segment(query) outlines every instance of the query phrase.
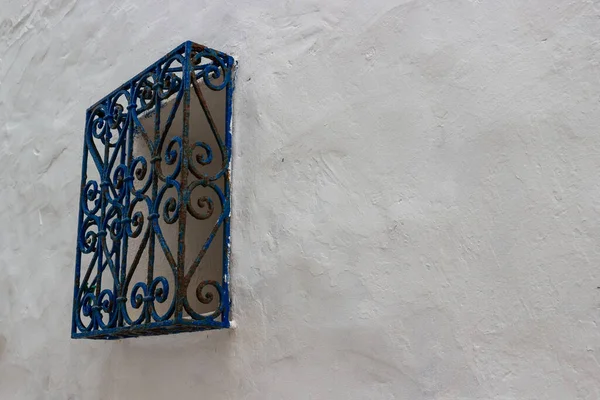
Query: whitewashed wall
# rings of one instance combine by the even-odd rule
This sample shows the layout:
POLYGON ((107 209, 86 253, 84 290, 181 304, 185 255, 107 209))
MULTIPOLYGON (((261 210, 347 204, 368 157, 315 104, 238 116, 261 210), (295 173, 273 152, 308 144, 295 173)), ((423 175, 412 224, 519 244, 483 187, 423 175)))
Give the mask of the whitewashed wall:
POLYGON ((592 0, 489 1, 485 0, 336 1, 19 1, 1 0, 0 16, 0 399, 360 399, 453 400, 600 399, 600 148, 600 3, 592 0), (188 38, 230 53, 240 60, 235 105, 233 252, 234 316, 238 330, 106 342, 74 341, 69 338, 77 204, 85 108, 175 46, 188 38))

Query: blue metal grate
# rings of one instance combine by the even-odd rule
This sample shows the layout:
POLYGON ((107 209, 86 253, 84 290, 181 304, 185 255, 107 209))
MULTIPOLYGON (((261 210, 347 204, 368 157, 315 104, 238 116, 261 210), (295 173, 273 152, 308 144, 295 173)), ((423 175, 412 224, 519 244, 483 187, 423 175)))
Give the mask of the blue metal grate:
POLYGON ((89 108, 86 119, 77 243, 72 330, 72 338, 115 339, 136 336, 167 334, 229 327, 230 302, 228 283, 230 193, 231 119, 234 61, 231 56, 188 41, 182 44, 89 108))

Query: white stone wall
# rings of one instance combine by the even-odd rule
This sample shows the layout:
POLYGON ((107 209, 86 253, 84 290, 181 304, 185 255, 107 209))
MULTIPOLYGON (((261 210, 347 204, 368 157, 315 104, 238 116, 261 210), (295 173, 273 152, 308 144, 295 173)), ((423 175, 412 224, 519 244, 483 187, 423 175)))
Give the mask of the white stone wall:
POLYGON ((110 400, 115 399, 242 399, 563 400, 600 398, 600 130, 600 2, 589 0, 250 1, 19 1, 1 0, 0 11, 0 399, 110 400), (240 60, 235 98, 232 246, 232 282, 236 330, 103 342, 69 339, 81 155, 85 108, 187 38, 230 53, 240 60))

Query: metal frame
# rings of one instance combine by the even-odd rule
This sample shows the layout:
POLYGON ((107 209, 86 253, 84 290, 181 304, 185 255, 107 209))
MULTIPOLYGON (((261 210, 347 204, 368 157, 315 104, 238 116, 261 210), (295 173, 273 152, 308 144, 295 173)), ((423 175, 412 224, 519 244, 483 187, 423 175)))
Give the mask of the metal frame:
POLYGON ((231 120, 235 60, 227 54, 187 41, 176 48, 92 106, 87 110, 83 154, 71 336, 75 338, 110 339, 216 329, 229 327, 230 300, 229 289, 231 120), (223 235, 223 258, 221 282, 210 280, 201 281, 195 291, 197 300, 204 304, 215 304, 215 311, 208 315, 195 312, 188 298, 188 286, 217 233, 223 235), (218 145, 222 160, 219 172, 211 176, 201 172, 202 167, 212 162, 213 149, 205 142, 189 143, 190 101, 192 96, 197 96, 218 145), (211 232, 191 265, 185 265, 186 219, 208 220, 217 208, 222 209, 211 232), (219 132, 202 93, 205 88, 216 91, 226 90, 226 118, 224 134, 219 132), (154 276, 154 251, 163 251, 173 275, 171 282, 164 276, 154 276), (163 224, 178 224, 177 249, 170 248, 162 233, 159 221, 163 224), (167 143, 165 138, 183 101, 183 129, 167 143), (140 134, 147 144, 150 158, 133 155, 133 134, 140 134), (193 205, 191 193, 199 186, 211 190, 221 207, 215 207, 212 198, 203 196, 193 205), (168 99, 173 101, 173 108, 161 132, 160 109, 168 99), (140 115, 153 115, 155 130, 147 133, 140 121, 140 115), (141 237, 141 243, 132 260, 128 241, 141 237), (146 267, 145 280, 133 282, 134 270, 146 267), (148 264, 142 267, 140 259, 143 252, 147 252, 148 264), (156 303, 163 303, 168 309, 160 314, 157 310, 156 303), (174 171, 167 175, 162 172, 166 164, 174 171), (88 173, 99 175, 98 180, 88 178, 88 173), (176 191, 175 197, 166 195, 167 190, 176 191), (194 151, 203 153, 192 157, 194 151), (146 212, 135 211, 145 207, 146 212), (90 164, 94 171, 87 171, 90 164))

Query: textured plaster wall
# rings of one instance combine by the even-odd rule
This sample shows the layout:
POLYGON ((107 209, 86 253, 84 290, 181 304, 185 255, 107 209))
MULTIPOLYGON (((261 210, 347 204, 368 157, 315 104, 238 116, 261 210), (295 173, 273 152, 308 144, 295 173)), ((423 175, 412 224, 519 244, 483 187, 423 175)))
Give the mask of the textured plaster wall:
POLYGON ((588 0, 254 1, 0 1, 0 399, 358 399, 453 400, 600 399, 600 133, 600 2, 588 0), (187 38, 234 54, 240 62, 235 103, 233 250, 232 282, 237 330, 107 342, 69 340, 79 173, 85 107, 187 38))

